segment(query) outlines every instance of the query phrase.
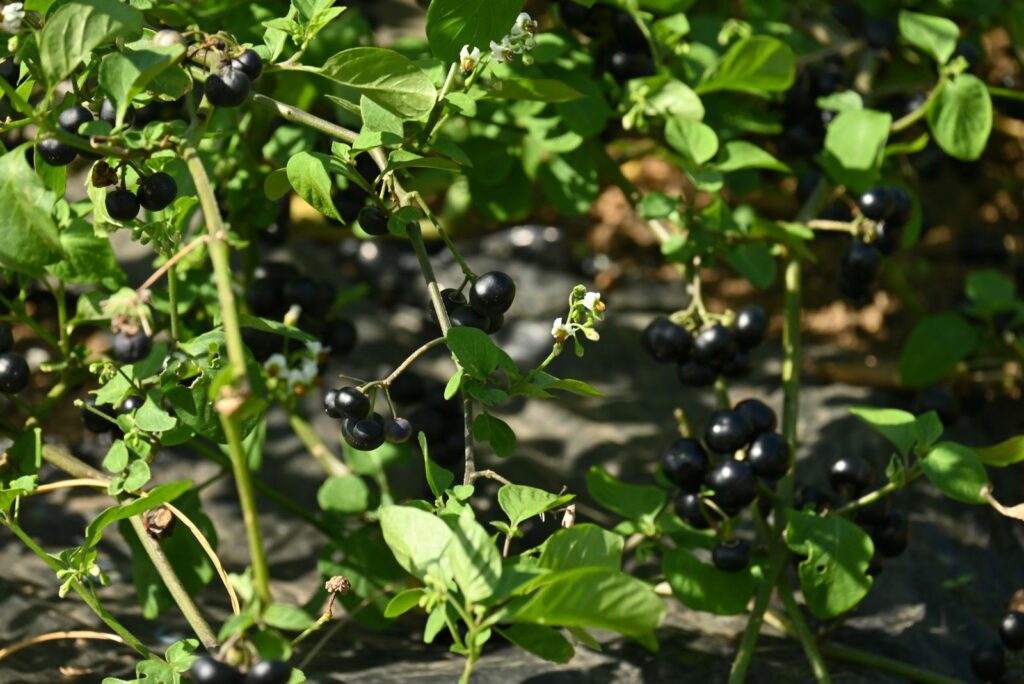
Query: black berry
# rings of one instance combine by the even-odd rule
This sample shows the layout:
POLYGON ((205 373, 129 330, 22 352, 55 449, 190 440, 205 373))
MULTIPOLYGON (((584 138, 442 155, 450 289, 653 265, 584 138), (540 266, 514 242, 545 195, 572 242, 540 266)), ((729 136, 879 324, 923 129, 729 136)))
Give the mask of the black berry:
POLYGON ((1006 648, 1013 650, 1019 650, 1024 649, 1024 612, 1012 611, 1005 615, 1000 623, 999 631, 1001 640, 1006 648))
POLYGON ((13 347, 14 341, 11 327, 9 323, 4 322, 0 322, 0 353, 9 352, 13 347))
POLYGON ((871 466, 864 458, 857 456, 844 456, 834 462, 829 471, 829 480, 832 487, 836 492, 845 492, 849 490, 855 495, 860 494, 871 484, 873 477, 871 466))
POLYGON ((117 410, 117 415, 129 415, 143 406, 146 400, 142 397, 137 395, 131 395, 126 397, 117 410))
POLYGON ((688 360, 678 365, 677 374, 679 381, 684 385, 694 387, 702 387, 707 386, 713 383, 717 375, 715 369, 708 364, 692 360, 688 360))
POLYGON ((894 186, 889 189, 891 200, 891 205, 890 220, 896 224, 901 226, 907 222, 911 217, 913 210, 913 205, 910 197, 906 190, 898 186, 894 186))
POLYGON ((402 443, 407 441, 411 438, 413 431, 412 425, 407 419, 400 417, 396 417, 386 422, 384 428, 386 440, 393 443, 402 443))
POLYGON ((735 352, 728 362, 721 366, 721 372, 726 378, 735 379, 746 377, 752 369, 752 362, 748 352, 741 349, 735 352))
POLYGON ((370 451, 379 448, 384 442, 385 438, 384 427, 375 418, 365 418, 357 420, 349 418, 343 421, 342 434, 348 444, 357 450, 370 451))
POLYGON ((222 72, 212 74, 207 78, 204 89, 205 94, 210 103, 219 107, 236 107, 243 103, 250 93, 251 83, 249 76, 240 68, 228 68, 222 72))
POLYGON ((482 275, 473 283, 469 295, 470 306, 482 315, 503 314, 508 310, 513 302, 516 292, 515 282, 505 272, 493 271, 482 275))
POLYGON ((167 207, 175 200, 178 190, 176 182, 169 174, 162 172, 157 172, 144 179, 139 185, 138 192, 138 200, 142 207, 150 211, 160 211, 167 207))
POLYGON ((64 110, 58 115, 58 123, 64 130, 77 135, 81 126, 94 120, 93 114, 83 106, 79 104, 64 110))
POLYGON ((654 64, 649 55, 644 53, 619 51, 612 54, 610 60, 610 70, 612 74, 618 81, 623 82, 636 78, 653 75, 655 71, 654 64))
POLYGON ((745 569, 749 564, 751 548, 748 542, 740 539, 732 539, 718 543, 712 551, 712 559, 715 566, 725 572, 739 572, 745 569))
POLYGON ((38 142, 38 151, 41 158, 50 166, 65 166, 71 163, 77 156, 77 152, 75 148, 60 141, 54 138, 46 138, 38 142))
POLYGON ((884 187, 876 187, 870 189, 865 192, 858 198, 857 203, 862 215, 871 220, 876 221, 883 220, 890 216, 893 208, 892 196, 889 189, 884 187))
POLYGON ((97 405, 94 397, 89 397, 86 401, 86 407, 81 408, 81 414, 85 428, 91 432, 99 434, 110 432, 116 427, 112 420, 116 414, 110 405, 97 405), (98 411, 108 418, 98 415, 94 411, 98 411))
MULTIPOLYGON (((101 103, 99 113, 99 119, 107 123, 112 126, 116 126, 116 117, 117 111, 116 107, 112 101, 108 99, 104 99, 101 103)), ((134 108, 129 105, 123 121, 129 125, 133 122, 135 114, 134 108)))
POLYGON ((708 447, 718 453, 728 454, 743 448, 749 444, 754 434, 753 425, 745 415, 735 410, 723 409, 714 412, 709 420, 704 433, 704 440, 708 447))
POLYGON ((641 339, 642 347, 658 362, 664 363, 673 362, 681 362, 686 360, 693 344, 693 339, 688 331, 665 318, 656 318, 644 329, 641 339))
POLYGON ((354 387, 345 387, 338 390, 334 401, 335 409, 342 417, 357 420, 365 418, 370 413, 371 407, 369 400, 367 396, 354 387))
POLYGON ((747 459, 751 468, 757 476, 770 480, 775 480, 785 475, 788 471, 791 464, 791 455, 787 442, 776 432, 764 432, 755 437, 749 448, 747 459))
POLYGON ((470 327, 485 330, 490 326, 489 317, 468 306, 458 306, 453 309, 449 315, 450 322, 453 327, 470 327))
POLYGON ((666 477, 674 484, 684 491, 694 493, 698 492, 703 482, 709 463, 706 451, 698 440, 689 438, 682 438, 672 443, 662 455, 661 464, 666 477))
POLYGON ((134 363, 143 359, 148 355, 152 347, 152 338, 146 335, 144 331, 140 331, 131 336, 122 332, 114 336, 111 349, 112 354, 116 360, 122 363, 134 363))
POLYGON ((997 680, 1005 673, 1006 667, 1004 650, 1000 644, 983 644, 973 647, 970 656, 970 662, 971 668, 976 677, 985 681, 997 680))
POLYGON ((272 660, 257 662, 251 667, 246 675, 245 680, 245 684, 286 684, 290 677, 292 669, 288 663, 278 660, 272 660))
POLYGON ((228 664, 217 660, 209 656, 202 656, 194 662, 190 672, 193 684, 239 684, 243 681, 240 673, 228 664))
POLYGON ((370 235, 375 236, 383 236, 388 234, 388 217, 386 213, 378 207, 374 206, 367 206, 360 210, 358 216, 358 221, 361 228, 370 235))
POLYGON ((736 341, 741 349, 751 349, 759 345, 763 342, 767 328, 768 321, 766 313, 762 306, 752 304, 743 307, 737 314, 734 327, 736 341))
POLYGON ((446 288, 440 292, 441 299, 446 311, 450 314, 457 306, 467 306, 468 302, 463 294, 454 288, 446 288))
POLYGON ((856 522, 861 525, 872 528, 878 528, 883 527, 889 522, 892 508, 892 500, 890 496, 886 496, 858 510, 855 515, 856 522))
POLYGON ((233 68, 242 70, 251 81, 258 79, 262 73, 263 65, 263 61, 259 54, 251 49, 247 49, 232 60, 232 66, 233 68))
POLYGON ((13 58, 8 58, 0 61, 0 77, 7 81, 12 87, 17 85, 20 70, 13 58))
POLYGON ((675 508, 677 515, 688 525, 693 528, 699 530, 706 529, 711 525, 706 517, 706 511, 701 501, 699 494, 693 493, 685 493, 676 498, 675 508))
POLYGON ((11 394, 17 394, 27 387, 30 375, 30 369, 24 357, 16 352, 5 352, 0 355, 0 392, 11 394))
POLYGON ((881 257, 878 251, 871 246, 860 241, 854 241, 843 256, 841 264, 842 276, 848 279, 853 283, 860 282, 869 283, 873 281, 881 265, 881 257))
POLYGON ((707 485, 714 491, 714 501, 727 512, 737 511, 745 507, 754 501, 756 497, 756 477, 747 462, 729 459, 709 471, 706 481, 707 485))
POLYGON ((903 553, 909 544, 910 536, 909 522, 907 516, 900 511, 892 511, 884 525, 878 528, 872 536, 876 549, 883 557, 894 557, 903 553))
POLYGON ((330 349, 330 356, 340 358, 347 356, 355 348, 358 338, 357 331, 353 323, 346 319, 339 318, 329 321, 325 329, 324 342, 330 349))
POLYGON ((140 209, 140 205, 139 200, 135 194, 123 188, 119 188, 109 192, 106 196, 105 201, 105 208, 110 217, 114 219, 122 222, 134 220, 140 209))
POLYGON ((902 225, 898 224, 892 218, 875 223, 874 232, 875 238, 872 244, 879 252, 885 255, 889 255, 895 252, 899 247, 902 234, 902 225))
POLYGON ((739 402, 733 409, 746 416, 753 426, 755 433, 770 432, 775 430, 777 426, 777 420, 776 415, 773 410, 760 400, 751 398, 739 402))
POLYGON ((343 417, 341 413, 337 410, 335 403, 339 390, 337 389, 328 389, 324 396, 323 405, 325 414, 332 418, 338 419, 343 417))
POLYGON ((816 487, 809 485, 805 485, 797 488, 794 495, 794 509, 801 510, 810 509, 817 512, 821 512, 832 505, 832 500, 826 493, 816 487))
POLYGON ((698 334, 694 342, 693 351, 693 358, 698 361, 713 365, 721 365, 727 363, 732 357, 736 348, 735 337, 732 330, 721 324, 716 323, 698 334))

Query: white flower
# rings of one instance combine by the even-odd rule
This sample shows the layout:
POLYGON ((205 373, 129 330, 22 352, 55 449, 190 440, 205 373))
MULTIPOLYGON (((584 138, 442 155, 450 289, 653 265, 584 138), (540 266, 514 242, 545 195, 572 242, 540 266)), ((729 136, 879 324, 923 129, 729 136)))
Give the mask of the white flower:
POLYGON ((325 347, 318 341, 314 341, 306 342, 306 348, 309 353, 313 359, 319 359, 321 355, 325 352, 325 347))
POLYGON ((306 380, 305 375, 301 369, 290 369, 285 376, 288 383, 289 387, 302 386, 308 384, 306 380))
POLYGON ((21 30, 21 25, 25 15, 22 2, 16 2, 5 5, 0 12, 2 12, 2 22, 0 22, 0 30, 9 33, 16 33, 21 30))
POLYGON ((287 369, 287 360, 283 354, 276 353, 272 355, 265 361, 263 366, 270 376, 274 377, 279 376, 287 369))
POLYGON ((599 292, 587 292, 583 298, 582 303, 584 307, 592 312, 598 313, 605 309, 605 305, 601 300, 601 296, 599 292))
MULTIPOLYGON (((468 45, 464 45, 460 53, 460 68, 464 74, 468 74, 473 71, 479 62, 482 53, 478 47, 471 47, 468 45)), ((492 50, 494 44, 492 42, 492 50)))
POLYGON ((304 360, 300 367, 300 371, 305 379, 305 383, 312 383, 319 374, 319 366, 317 362, 313 360, 304 360))
POLYGON ((554 322, 551 330, 551 334, 557 342, 562 343, 569 337, 573 336, 573 331, 570 325, 563 323, 563 318, 557 317, 554 322))
POLYGON ((513 62, 515 53, 508 36, 505 36, 500 44, 494 41, 490 41, 490 47, 493 59, 508 62, 513 62))
POLYGON ((518 38, 524 35, 534 35, 537 31, 537 24, 528 13, 522 11, 518 16, 514 25, 511 30, 511 38, 518 38))

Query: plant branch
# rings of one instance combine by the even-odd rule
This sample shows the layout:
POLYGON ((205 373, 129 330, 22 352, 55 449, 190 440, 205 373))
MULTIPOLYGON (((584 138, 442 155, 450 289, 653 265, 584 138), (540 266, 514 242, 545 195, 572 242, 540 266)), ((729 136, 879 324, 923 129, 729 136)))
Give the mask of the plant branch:
POLYGON ((300 109, 261 94, 254 94, 251 99, 254 103, 274 111, 284 119, 304 125, 339 140, 350 143, 354 142, 359 137, 356 132, 323 119, 300 109))
POLYGON ((88 640, 109 641, 121 644, 126 643, 121 636, 90 630, 71 630, 69 631, 57 631, 39 635, 17 642, 0 649, 0 661, 17 652, 38 644, 59 640, 72 639, 76 640, 83 639, 88 640))
POLYGON ((332 476, 344 476, 351 473, 350 468, 333 454, 310 423, 306 419, 294 412, 289 412, 289 422, 293 430, 327 475, 332 476))
POLYGON ((819 684, 830 684, 831 679, 821 655, 816 640, 807 625, 800 608, 795 599, 787 578, 780 576, 778 583, 778 593, 790 618, 793 629, 793 635, 799 642, 811 667, 815 680, 819 684))

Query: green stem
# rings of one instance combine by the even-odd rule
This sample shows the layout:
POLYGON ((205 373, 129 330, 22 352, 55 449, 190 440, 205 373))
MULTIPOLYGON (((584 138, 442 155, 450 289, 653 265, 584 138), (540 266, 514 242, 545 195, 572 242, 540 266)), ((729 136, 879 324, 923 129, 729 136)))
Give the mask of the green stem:
POLYGON ((911 681, 923 684, 962 684, 962 680, 946 676, 890 658, 833 642, 829 642, 822 647, 823 652, 830 658, 858 665, 866 666, 897 675, 911 681))
POLYGON ((714 389, 716 397, 716 402, 719 409, 727 409, 731 407, 731 402, 729 392, 728 382, 723 376, 719 376, 716 380, 714 385, 714 389))
POLYGON ((892 123, 891 128, 892 133, 900 132, 909 128, 926 115, 931 106, 943 90, 946 84, 946 78, 940 78, 923 103, 919 107, 892 123))
POLYGON ((59 346, 63 359, 66 361, 70 354, 71 348, 70 338, 68 334, 67 325, 67 311, 65 287, 64 282, 59 280, 54 295, 56 302, 58 325, 59 346))
POLYGON ((437 219, 427 204, 417 191, 409 194, 411 194, 424 213, 438 232, 449 251, 455 259, 466 278, 473 280, 476 276, 469 264, 467 263, 450 236, 437 219))
POLYGON ((375 386, 379 386, 388 387, 417 360, 425 354, 436 347, 443 346, 446 342, 445 337, 439 337, 425 343, 414 351, 393 371, 388 376, 381 380, 367 383, 360 387, 360 391, 365 391, 375 386))
POLYGON ((851 501, 839 508, 833 511, 833 514, 840 515, 847 515, 872 504, 902 488, 918 477, 922 475, 923 471, 916 467, 910 467, 906 473, 902 484, 894 482, 890 482, 883 486, 866 494, 855 500, 851 501))
POLYGON ((354 142, 358 137, 358 133, 344 127, 334 124, 300 109, 261 94, 254 94, 251 102, 270 109, 286 120, 301 124, 337 139, 350 143, 354 142))
POLYGON ((793 630, 793 635, 800 643, 818 684, 830 684, 831 680, 815 639, 809 628, 793 595, 792 589, 785 577, 780 576, 778 583, 778 593, 790 618, 793 630))
POLYGON ((349 467, 337 458, 326 445, 313 427, 306 419, 294 412, 289 412, 289 422, 293 430, 303 443, 309 452, 328 476, 343 476, 351 473, 349 467))
MULTIPOLYGON (((750 615, 735 658, 731 668, 728 684, 740 684, 745 681, 764 619, 764 615, 769 605, 775 584, 774 577, 766 578, 758 587, 753 608, 750 615)), ((773 562, 773 557, 770 557, 768 568, 769 574, 774 570, 777 574, 781 574, 782 562, 773 562)))
MULTIPOLYGON (((785 271, 785 316, 783 334, 783 356, 782 377, 784 396, 782 433, 794 458, 796 453, 799 410, 801 342, 800 335, 801 311, 801 265, 797 257, 790 256, 785 271)), ((787 508, 791 504, 792 492, 792 476, 785 478, 781 499, 787 508)), ((775 524, 782 524, 778 519, 775 524)))
POLYGON ((170 333, 173 341, 176 345, 179 341, 180 327, 178 305, 178 285, 175 265, 168 267, 167 280, 170 316, 170 333))

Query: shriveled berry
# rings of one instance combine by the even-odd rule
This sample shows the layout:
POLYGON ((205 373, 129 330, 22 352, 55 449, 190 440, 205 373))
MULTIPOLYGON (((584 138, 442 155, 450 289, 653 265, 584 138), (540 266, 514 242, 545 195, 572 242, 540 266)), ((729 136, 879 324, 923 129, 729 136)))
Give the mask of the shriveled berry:
POLYGON ((1016 611, 1011 611, 1004 616, 1000 623, 999 629, 1000 637, 1005 647, 1012 650, 1019 650, 1024 649, 1024 612, 1016 611))
POLYGON ((709 462, 706 451, 698 440, 690 438, 681 438, 672 443, 662 455, 661 464, 666 477, 674 484, 684 491, 695 493, 699 491, 704 479, 709 462))
POLYGON ((286 662, 278 660, 271 660, 257 662, 250 668, 245 678, 245 684, 286 684, 290 677, 293 668, 286 662))
POLYGON ((152 338, 146 335, 144 331, 140 331, 130 336, 122 332, 115 335, 112 343, 111 352, 115 359, 122 363, 134 363, 147 357, 152 347, 152 338))
POLYGON ((909 544, 910 536, 909 520, 905 514, 900 511, 892 511, 884 525, 878 528, 872 536, 877 551, 884 557, 894 557, 903 553, 909 544))
POLYGON ((504 272, 498 271, 493 271, 479 276, 470 289, 469 296, 470 306, 482 315, 503 314, 509 309, 513 302, 516 292, 516 285, 512 278, 504 272))
POLYGON ((224 107, 236 107, 243 103, 249 95, 251 88, 251 81, 242 69, 229 68, 220 73, 210 74, 205 83, 204 90, 206 97, 213 106, 224 107))
POLYGON ((368 234, 374 236, 383 236, 388 234, 388 217, 386 213, 378 207, 374 206, 367 206, 360 210, 358 216, 358 221, 361 228, 368 234))
POLYGON ((761 344, 764 339, 768 323, 767 315, 763 307, 754 304, 744 306, 737 314, 734 329, 737 343, 741 349, 751 349, 761 344))
POLYGON ((191 679, 194 684, 241 684, 243 680, 241 674, 231 666, 226 663, 217 660, 210 656, 202 656, 193 663, 190 673, 191 679))
POLYGON ((757 399, 751 398, 742 401, 735 405, 734 410, 746 416, 754 428, 755 433, 770 432, 775 430, 777 426, 777 418, 775 412, 763 402, 757 399))
POLYGON ((128 190, 123 188, 119 188, 107 193, 104 204, 107 212, 113 219, 124 222, 134 220, 138 214, 140 208, 140 204, 136 195, 128 190))
POLYGON ((107 404, 96 404, 96 397, 89 397, 82 408, 82 422, 85 426, 86 430, 100 434, 112 431, 116 426, 111 421, 115 417, 114 407, 107 404), (98 411, 103 414, 102 416, 95 414, 98 411))
POLYGON ((711 512, 706 510, 701 502, 700 495, 695 493, 683 493, 676 499, 675 508, 677 515, 688 525, 693 528, 698 530, 707 529, 710 525, 705 513, 711 512))
POLYGON ((62 142, 54 138, 44 138, 38 142, 38 152, 40 157, 50 166, 65 166, 71 163, 77 156, 77 150, 73 147, 62 142))
POLYGON ((339 390, 335 388, 326 390, 323 401, 323 405, 325 414, 332 418, 339 419, 343 417, 341 413, 338 410, 335 404, 339 390))
POLYGON ((785 475, 788 471, 791 464, 791 455, 788 445, 782 436, 774 432, 763 432, 755 437, 749 448, 747 458, 751 468, 757 476, 770 480, 775 480, 785 475))
POLYGON ((140 182, 138 190, 138 200, 142 207, 150 211, 160 211, 167 207, 175 200, 178 190, 177 185, 173 177, 163 172, 158 172, 151 175, 140 182))
POLYGON ((642 347, 659 363, 682 362, 686 360, 693 345, 693 337, 687 330, 665 318, 656 318, 649 323, 642 333, 641 341, 642 347))
POLYGON ((694 360, 713 365, 719 365, 727 363, 734 354, 736 347, 735 337, 732 330, 721 324, 717 323, 699 333, 694 341, 692 356, 694 360))
POLYGON ((873 475, 870 463, 862 457, 853 455, 841 457, 834 462, 829 471, 829 480, 832 487, 836 492, 842 492, 851 491, 855 496, 866 490, 871 483, 873 475))
POLYGON ((339 318, 328 321, 324 334, 324 344, 330 348, 330 356, 337 358, 341 358, 350 354, 357 344, 358 338, 357 330, 352 322, 347 319, 339 318))
POLYGON ((688 360, 678 365, 677 370, 677 375, 679 380, 683 385, 695 387, 703 387, 712 384, 715 380, 717 373, 713 367, 708 364, 692 360, 688 360))
POLYGON ((58 116, 58 123, 64 130, 77 135, 81 126, 94 120, 93 114, 82 105, 76 104, 62 111, 58 116))
POLYGON ((379 448, 385 441, 384 426, 372 417, 370 418, 356 419, 348 418, 343 421, 342 434, 348 444, 357 450, 368 451, 379 448))
POLYGON ((263 61, 259 54, 251 49, 247 49, 232 60, 232 67, 236 69, 241 69, 248 77, 250 81, 254 81, 259 78, 262 73, 263 65, 263 61))
POLYGON ((972 671, 979 679, 986 681, 998 680, 1006 672, 1005 653, 1003 647, 997 643, 991 644, 981 644, 974 647, 970 654, 970 663, 972 671))
POLYGON ((25 389, 29 382, 30 370, 25 358, 17 352, 5 352, 0 355, 0 392, 11 394, 16 394, 25 389))
POLYGON ((712 551, 712 559, 716 568, 725 572, 739 572, 747 568, 749 564, 751 551, 750 544, 744 540, 738 539, 731 539, 717 544, 712 551))
POLYGON ((756 497, 756 478, 748 463, 732 459, 728 459, 710 470, 706 479, 706 483, 714 492, 714 501, 725 510, 730 511, 742 509, 754 501, 756 497))
POLYGON ((709 420, 704 433, 704 440, 708 447, 718 453, 728 454, 740 450, 749 444, 754 435, 754 429, 752 424, 744 414, 735 410, 723 409, 714 412, 709 420))
POLYGON ((413 432, 413 428, 411 424, 407 419, 400 417, 396 417, 386 422, 384 427, 386 440, 393 443, 402 443, 408 441, 411 437, 413 432))

